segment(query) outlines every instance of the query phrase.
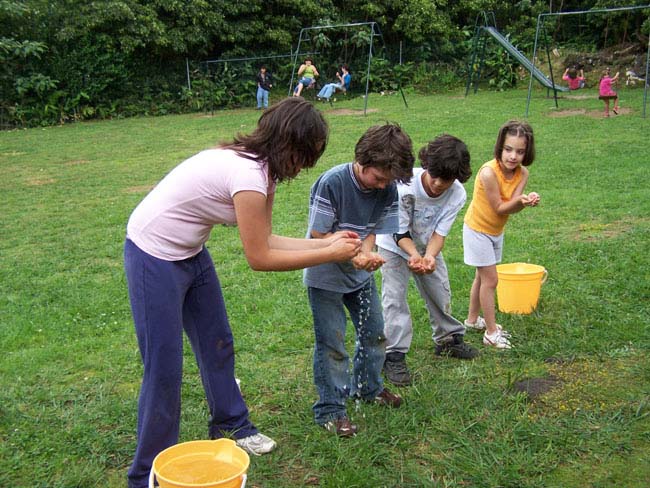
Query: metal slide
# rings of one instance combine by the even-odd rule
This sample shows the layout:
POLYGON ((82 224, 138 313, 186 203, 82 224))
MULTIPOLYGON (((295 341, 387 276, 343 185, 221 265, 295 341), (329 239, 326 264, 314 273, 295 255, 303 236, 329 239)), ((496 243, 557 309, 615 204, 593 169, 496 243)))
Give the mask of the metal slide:
POLYGON ((482 28, 486 31, 512 56, 527 70, 529 71, 536 80, 546 88, 563 92, 569 91, 568 87, 556 85, 554 86, 553 82, 524 55, 501 34, 496 28, 486 26, 482 28))

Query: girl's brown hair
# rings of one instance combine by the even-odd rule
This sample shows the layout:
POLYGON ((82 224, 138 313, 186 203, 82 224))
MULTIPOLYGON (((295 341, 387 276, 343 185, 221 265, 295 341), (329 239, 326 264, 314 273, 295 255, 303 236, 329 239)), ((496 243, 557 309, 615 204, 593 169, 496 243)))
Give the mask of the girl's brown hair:
POLYGON ((526 151, 522 163, 523 166, 528 166, 532 164, 535 158, 535 150, 533 130, 531 126, 527 122, 516 120, 510 120, 503 125, 500 129, 498 135, 494 150, 494 157, 499 161, 501 158, 506 137, 507 136, 523 137, 526 141, 526 151))
POLYGON ((222 148, 232 149, 241 156, 268 165, 271 178, 278 182, 292 179, 304 168, 312 168, 326 149, 328 134, 328 126, 320 112, 310 103, 300 97, 291 97, 283 100, 265 111, 260 118, 256 129, 249 135, 238 134, 231 143, 221 144, 222 148))

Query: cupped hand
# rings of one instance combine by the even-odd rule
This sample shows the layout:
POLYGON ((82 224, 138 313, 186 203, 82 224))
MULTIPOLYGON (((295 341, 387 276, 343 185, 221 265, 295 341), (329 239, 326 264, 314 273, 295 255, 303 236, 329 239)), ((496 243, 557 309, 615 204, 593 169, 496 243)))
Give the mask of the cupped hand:
POLYGON ((340 237, 330 242, 329 247, 331 248, 333 255, 333 261, 340 262, 347 261, 355 258, 359 253, 361 246, 361 241, 357 238, 351 238, 340 236, 340 237))
POLYGON ((527 195, 522 195, 522 202, 524 206, 535 206, 539 203, 540 199, 540 197, 538 193, 534 192, 531 192, 527 195))
POLYGON ((361 252, 356 256, 352 259, 352 263, 356 269, 362 269, 371 272, 375 271, 385 263, 385 260, 378 253, 370 252, 361 252))

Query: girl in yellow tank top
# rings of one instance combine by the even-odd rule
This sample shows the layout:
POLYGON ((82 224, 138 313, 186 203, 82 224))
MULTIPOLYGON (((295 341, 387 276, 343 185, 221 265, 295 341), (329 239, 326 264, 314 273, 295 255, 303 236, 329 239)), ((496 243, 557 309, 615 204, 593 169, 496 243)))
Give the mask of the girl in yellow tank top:
POLYGON ((465 263, 477 267, 470 294, 470 301, 468 315, 465 325, 470 328, 485 329, 483 340, 484 344, 502 349, 510 349, 509 334, 496 323, 494 294, 498 280, 496 266, 501 260, 504 227, 510 214, 516 213, 528 206, 536 206, 541 198, 536 192, 524 193, 529 174, 527 167, 533 163, 535 155, 533 131, 528 123, 514 120, 506 123, 500 129, 494 149, 494 159, 482 165, 476 177, 472 199, 464 219, 463 239, 465 263), (483 317, 479 316, 482 309, 483 317))

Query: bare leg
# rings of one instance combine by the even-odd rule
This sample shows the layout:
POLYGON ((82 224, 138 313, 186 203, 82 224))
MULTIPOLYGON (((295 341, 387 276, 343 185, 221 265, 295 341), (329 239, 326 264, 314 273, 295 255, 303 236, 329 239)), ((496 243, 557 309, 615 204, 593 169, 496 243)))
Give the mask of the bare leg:
POLYGON ((477 320, 480 313, 481 304, 479 295, 481 282, 480 276, 477 267, 474 280, 471 287, 468 313, 467 320, 470 324, 474 324, 477 320))
POLYGON ((297 86, 293 96, 300 96, 303 88, 303 84, 299 82, 297 86))
POLYGON ((495 265, 483 267, 477 267, 477 273, 480 281, 479 292, 479 296, 480 306, 483 312, 483 316, 486 323, 486 333, 490 335, 494 334, 497 329, 496 323, 495 302, 495 293, 498 280, 498 276, 495 265))
POLYGON ((609 117, 609 108, 610 102, 608 98, 604 98, 605 110, 604 115, 605 117, 609 117))

